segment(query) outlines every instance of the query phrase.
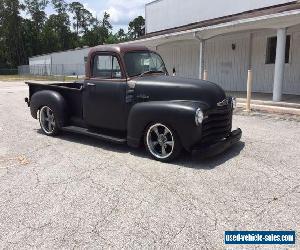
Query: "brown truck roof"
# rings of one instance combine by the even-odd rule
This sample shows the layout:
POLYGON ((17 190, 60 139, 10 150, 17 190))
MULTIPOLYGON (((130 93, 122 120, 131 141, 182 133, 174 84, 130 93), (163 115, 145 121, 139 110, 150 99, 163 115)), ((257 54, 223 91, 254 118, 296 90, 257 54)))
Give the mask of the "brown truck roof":
POLYGON ((146 50, 148 50, 149 49, 145 46, 140 45, 122 44, 115 44, 111 45, 102 45, 91 48, 90 53, 91 54, 95 52, 99 52, 103 51, 106 52, 110 52, 121 53, 121 54, 125 53, 129 51, 146 50))
POLYGON ((86 64, 86 77, 88 80, 91 76, 92 59, 94 54, 96 53, 103 52, 109 52, 116 53, 120 55, 120 60, 119 62, 123 69, 125 69, 125 66, 123 58, 124 53, 132 51, 142 51, 149 50, 146 46, 127 44, 115 44, 113 45, 102 45, 91 48, 89 53, 88 56, 88 60, 86 64))

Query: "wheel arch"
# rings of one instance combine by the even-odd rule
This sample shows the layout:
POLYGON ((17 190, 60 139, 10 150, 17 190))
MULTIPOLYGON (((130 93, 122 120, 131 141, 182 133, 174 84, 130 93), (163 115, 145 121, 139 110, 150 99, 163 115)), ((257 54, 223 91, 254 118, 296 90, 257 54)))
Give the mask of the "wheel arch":
POLYGON ((63 96, 59 93, 55 91, 49 90, 43 90, 35 93, 31 98, 30 104, 30 108, 31 114, 33 118, 37 119, 37 112, 44 106, 49 106, 53 111, 55 113, 58 125, 60 127, 64 126, 65 123, 68 116, 67 113, 67 105, 66 101, 63 96))
POLYGON ((129 145, 135 147, 139 147, 143 139, 145 133, 150 124, 155 123, 161 123, 167 125, 175 131, 179 137, 182 144, 185 149, 189 151, 190 144, 193 143, 195 137, 199 131, 199 130, 195 123, 195 111, 199 106, 196 102, 155 101, 153 102, 148 102, 138 103, 133 106, 129 114, 127 129, 128 127, 127 139, 129 145))

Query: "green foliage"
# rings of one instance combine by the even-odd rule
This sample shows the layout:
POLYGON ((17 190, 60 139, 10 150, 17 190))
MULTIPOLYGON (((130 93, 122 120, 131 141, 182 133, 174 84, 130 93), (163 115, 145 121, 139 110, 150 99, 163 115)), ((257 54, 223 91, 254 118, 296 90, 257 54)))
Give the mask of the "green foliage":
POLYGON ((110 44, 128 41, 136 38, 142 34, 143 28, 145 21, 143 17, 138 17, 131 21, 128 28, 128 33, 121 29, 113 35, 111 26, 109 13, 105 12, 102 18, 98 19, 79 2, 73 2, 68 4, 65 0, 0 0, 0 68, 15 68, 19 65, 28 64, 28 58, 32 56, 80 47, 87 46, 96 46, 102 44, 110 44), (48 17, 44 10, 49 4, 56 12, 48 17), (23 18, 20 13, 21 11, 27 14, 27 18, 23 18))
POLYGON ((84 8, 84 7, 81 3, 77 2, 73 2, 69 5, 69 9, 70 11, 73 15, 73 19, 74 23, 73 22, 73 27, 75 30, 77 35, 81 34, 82 33, 86 33, 88 30, 90 26, 95 20, 90 12, 84 8))
POLYGON ((141 16, 139 16, 133 20, 129 23, 129 27, 128 28, 130 38, 135 39, 144 34, 145 19, 141 16))
POLYGON ((0 5, 0 46, 1 50, 0 54, 1 56, 0 61, 0 65, 5 65, 12 68, 24 62, 25 54, 22 33, 22 19, 19 12, 22 8, 18 0, 1 0, 0 5))

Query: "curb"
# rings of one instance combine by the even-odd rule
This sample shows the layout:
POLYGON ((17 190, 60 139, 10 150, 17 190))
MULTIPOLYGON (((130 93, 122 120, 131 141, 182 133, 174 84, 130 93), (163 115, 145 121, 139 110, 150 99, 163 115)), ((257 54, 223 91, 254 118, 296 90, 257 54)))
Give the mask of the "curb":
MULTIPOLYGON (((262 111, 264 111, 270 113, 283 114, 296 115, 300 116, 300 109, 296 108, 285 107, 277 106, 263 105, 255 104, 251 104, 251 110, 262 111)), ((242 108, 246 108, 246 104, 244 103, 237 103, 237 107, 242 108)))
MULTIPOLYGON (((275 107, 286 107, 291 108, 300 109, 300 103, 281 102, 266 101, 262 100, 251 100, 251 104, 256 105, 277 106, 275 107)), ((246 104, 246 99, 242 98, 237 98, 237 102, 239 103, 246 104)))

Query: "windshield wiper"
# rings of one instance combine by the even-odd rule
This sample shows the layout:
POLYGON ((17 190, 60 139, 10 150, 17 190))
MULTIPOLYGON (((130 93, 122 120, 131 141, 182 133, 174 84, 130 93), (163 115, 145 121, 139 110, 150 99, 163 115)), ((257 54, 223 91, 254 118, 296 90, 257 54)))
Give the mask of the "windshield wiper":
POLYGON ((142 77, 147 74, 154 73, 166 73, 164 71, 158 70, 148 70, 150 71, 146 71, 139 75, 141 77, 142 77))

